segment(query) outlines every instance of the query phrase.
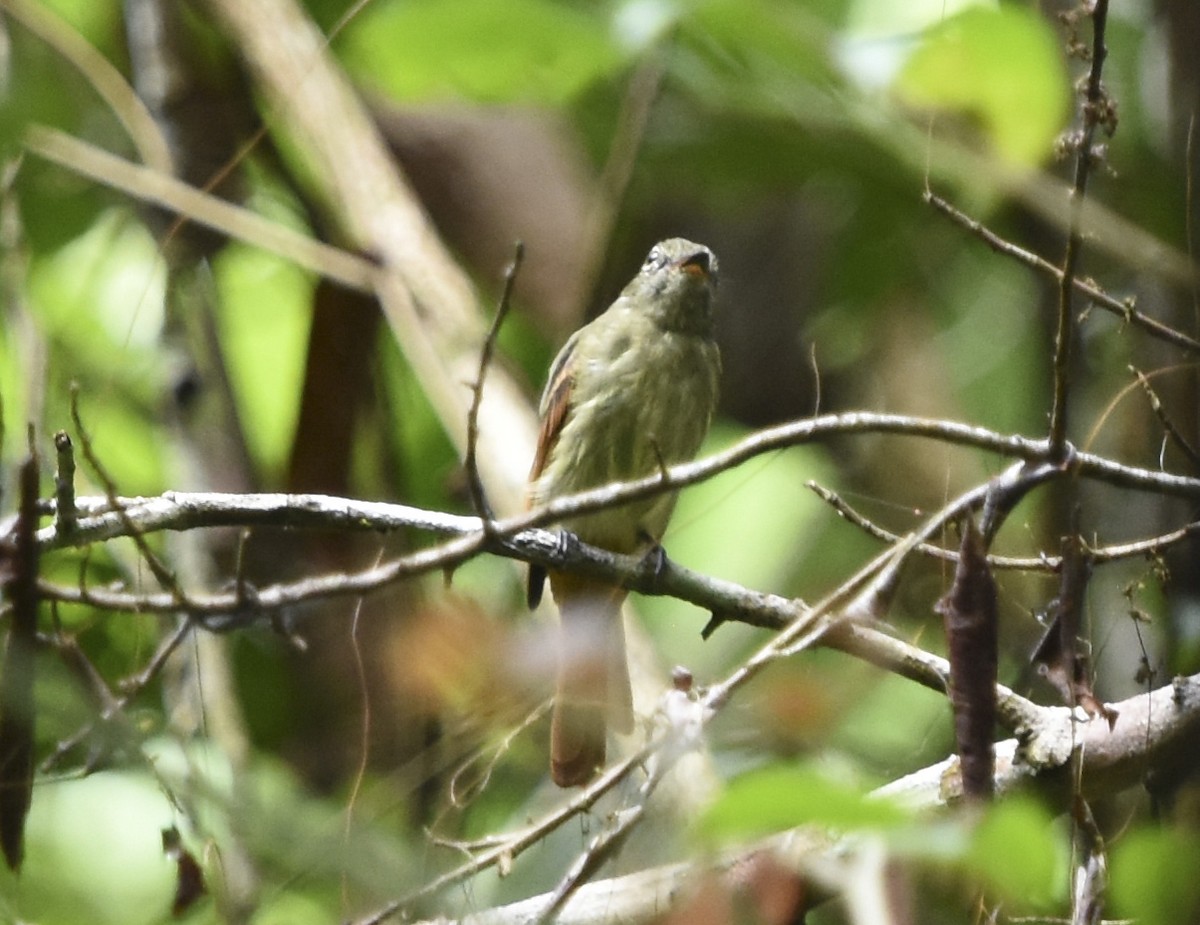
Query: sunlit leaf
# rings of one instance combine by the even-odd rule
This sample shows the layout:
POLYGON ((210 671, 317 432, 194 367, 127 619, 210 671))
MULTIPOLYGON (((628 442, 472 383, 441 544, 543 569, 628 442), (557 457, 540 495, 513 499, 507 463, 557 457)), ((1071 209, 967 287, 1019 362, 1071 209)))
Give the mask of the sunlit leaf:
POLYGON ((267 253, 235 245, 226 249, 214 264, 221 296, 221 323, 230 372, 251 450, 260 463, 277 472, 285 462, 295 426, 309 319, 312 278, 297 267, 267 253))
POLYGON ((1054 137, 1063 127, 1068 101, 1067 79, 1052 29, 1036 12, 1011 4, 993 9, 973 7, 932 28, 903 67, 894 87, 902 100, 912 106, 956 112, 978 119, 996 150, 1006 159, 1019 164, 1037 164, 1050 154, 1054 137))
POLYGON ((605 21, 574 8, 541 0, 515 0, 501 4, 485 0, 420 0, 416 2, 375 3, 367 7, 335 45, 350 71, 360 79, 400 100, 465 97, 472 100, 560 102, 569 99, 588 84, 621 64, 621 55, 606 32, 605 21))

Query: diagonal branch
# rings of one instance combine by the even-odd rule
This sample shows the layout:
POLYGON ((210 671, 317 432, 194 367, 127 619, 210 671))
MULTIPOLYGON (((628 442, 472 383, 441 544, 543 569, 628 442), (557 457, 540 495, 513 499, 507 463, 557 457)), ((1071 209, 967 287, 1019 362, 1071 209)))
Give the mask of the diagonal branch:
MULTIPOLYGON (((374 289, 398 344, 459 455, 466 452, 469 384, 478 368, 478 349, 486 334, 471 282, 449 254, 410 186, 397 167, 370 116, 331 53, 325 38, 294 0, 207 0, 205 5, 244 56, 249 70, 268 106, 268 130, 286 137, 285 149, 297 151, 305 160, 299 172, 349 246, 378 258, 380 266, 374 289)), ((511 375, 497 368, 492 373, 484 412, 494 426, 482 435, 478 458, 489 496, 501 515, 522 509, 529 448, 534 445, 535 420, 527 397, 511 375)))
MULTIPOLYGON (((1029 785, 1065 794, 1071 788, 1074 770, 1069 758, 1079 755, 1079 782, 1087 799, 1117 793, 1139 782, 1147 769, 1161 764, 1200 730, 1200 674, 1177 680, 1149 694, 1139 694, 1115 705, 1121 715, 1111 733, 1104 719, 1076 724, 1065 708, 1041 708, 1038 735, 997 743, 997 793, 1006 793, 1029 785)), ((657 917, 676 905, 698 878, 729 877, 748 860, 765 852, 804 875, 811 875, 813 866, 856 850, 854 835, 833 835, 801 827, 734 849, 715 858, 676 863, 585 884, 557 915, 558 925, 596 925, 616 921, 641 921, 657 917)), ((950 758, 893 781, 874 792, 876 796, 898 800, 915 811, 938 810, 957 801, 960 785, 956 758, 950 758)), ((438 918, 439 925, 526 925, 534 920, 554 894, 543 894, 455 919, 438 918)))
MULTIPOLYGON (((1200 353, 1200 341, 1177 330, 1138 310, 1132 297, 1123 300, 1116 298, 1091 281, 1074 277, 1070 282, 1074 290, 1100 308, 1147 332, 1151 336, 1191 353, 1200 353)), ((923 200, 958 225, 976 236, 995 252, 1009 257, 1055 279, 1061 289, 1064 278, 1063 270, 1038 254, 1025 249, 1002 237, 977 220, 972 218, 932 192, 927 190, 923 200)))

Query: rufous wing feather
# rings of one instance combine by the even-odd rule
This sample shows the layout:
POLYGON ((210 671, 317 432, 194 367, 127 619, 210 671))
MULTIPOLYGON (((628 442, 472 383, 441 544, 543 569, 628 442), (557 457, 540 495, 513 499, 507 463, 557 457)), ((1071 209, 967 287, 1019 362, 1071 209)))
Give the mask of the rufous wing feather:
MULTIPOLYGON (((529 480, 532 485, 540 477, 569 415, 571 404, 570 400, 574 379, 570 372, 570 359, 575 344, 572 339, 561 351, 551 371, 551 378, 541 402, 541 421, 529 480)), ((530 609, 536 608, 541 600, 546 574, 545 569, 536 565, 531 565, 528 572, 527 591, 527 602, 530 609)))

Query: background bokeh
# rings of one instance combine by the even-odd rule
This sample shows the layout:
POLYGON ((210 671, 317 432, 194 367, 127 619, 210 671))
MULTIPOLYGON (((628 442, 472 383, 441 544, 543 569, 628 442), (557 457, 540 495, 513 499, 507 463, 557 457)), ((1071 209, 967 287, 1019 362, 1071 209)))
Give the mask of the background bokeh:
MULTIPOLYGON (((682 234, 719 254, 723 399, 707 449, 721 448, 758 427, 828 411, 890 410, 1038 437, 1048 425, 1056 283, 989 248, 923 201, 930 188, 1017 245, 1058 263, 1063 255, 1083 59, 1068 49, 1092 41, 1089 21, 1071 4, 814 0, 509 0, 311 0, 306 4, 452 253, 470 272, 488 316, 517 238, 527 246, 498 360, 535 398, 555 349, 615 296, 656 239, 682 234)), ((29 124, 50 125, 136 161, 140 154, 98 87, 97 54, 135 87, 167 140, 179 175, 298 231, 344 244, 288 142, 205 3, 174 0, 2 0, 0 7, 0 375, 5 515, 28 421, 47 459, 53 432, 68 428, 72 383, 95 451, 123 496, 178 490, 321 491, 467 513, 466 479, 451 442, 373 304, 268 252, 186 225, 21 148, 29 124)), ((35 787, 24 877, 0 876, 0 917, 45 922, 155 922, 168 918, 175 869, 161 851, 160 829, 177 825, 217 894, 188 912, 188 921, 330 922, 399 895, 462 859, 432 839, 468 839, 513 827, 556 799, 544 780, 545 721, 514 732, 547 691, 549 624, 524 614, 522 574, 510 561, 483 559, 372 596, 281 615, 289 633, 262 628, 197 638, 116 722, 101 723, 35 787)), ((805 488, 811 479, 896 533, 1005 464, 977 451, 891 436, 857 435, 765 455, 684 493, 664 547, 678 562, 755 589, 814 599, 882 548, 805 488)), ((1096 155, 1081 274, 1175 329, 1200 335, 1193 261, 1197 11, 1188 0, 1131 1, 1111 8, 1104 82, 1118 109, 1096 155)), ((954 749, 946 699, 835 652, 812 652, 767 672, 711 728, 711 785, 782 767, 806 767, 787 787, 820 777, 859 790, 937 761, 954 749)), ((1068 909, 1069 825, 1057 804, 1030 802, 995 820, 996 851, 934 822, 896 841, 917 922, 962 921, 982 889, 1010 916, 1068 909)), ((1154 416, 1129 367, 1149 375, 1169 417, 1194 442, 1200 434, 1195 359, 1083 303, 1072 372, 1071 440, 1132 464, 1195 473, 1154 416)), ((1116 701, 1200 666, 1200 573, 1195 543, 1096 570, 1085 615, 1097 693, 1116 701)), ((1196 792, 1172 786, 1169 805, 1133 791, 1095 808, 1112 848, 1112 902, 1121 914, 1183 923, 1200 908, 1188 871, 1200 857, 1196 792)), ((221 588, 235 570, 260 583, 357 568, 418 547, 425 537, 216 532, 151 540, 188 587, 221 588)), ((767 637, 762 630, 728 624, 702 642, 707 613, 669 598, 633 602, 657 670, 685 664, 701 684, 719 679, 767 637)), ((170 621, 66 605, 47 612, 112 686, 142 669, 170 621)), ((1001 576, 1001 680, 1044 703, 1055 695, 1028 664, 1055 581, 1045 574, 1001 576)), ((1196 504, 1085 485, 1083 532, 1096 546, 1158 535, 1194 518, 1196 504)), ((589 832, 559 831, 502 879, 490 875, 413 913, 478 909, 552 887, 589 832)), ((92 720, 86 684, 54 653, 45 653, 38 680, 39 758, 92 720)), ((930 608, 950 582, 945 563, 914 562, 888 619, 896 634, 940 652, 940 621, 930 608)), ((1020 506, 997 541, 1001 553, 1057 552, 1070 501, 1044 492, 1020 506)), ((63 584, 145 580, 132 543, 46 557, 44 575, 63 584)), ((688 821, 665 810, 619 860, 623 871, 708 850, 688 821)), ((95 474, 81 465, 79 493, 103 493, 95 474)), ((811 920, 842 920, 829 906, 811 920)))

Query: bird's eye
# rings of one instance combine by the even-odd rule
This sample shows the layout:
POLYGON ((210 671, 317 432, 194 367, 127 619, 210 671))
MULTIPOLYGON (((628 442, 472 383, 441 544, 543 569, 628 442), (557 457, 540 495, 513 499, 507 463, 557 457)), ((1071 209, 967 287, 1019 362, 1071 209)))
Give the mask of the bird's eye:
POLYGON ((643 266, 643 271, 653 270, 665 265, 666 259, 665 255, 659 247, 655 246, 651 250, 643 266))

